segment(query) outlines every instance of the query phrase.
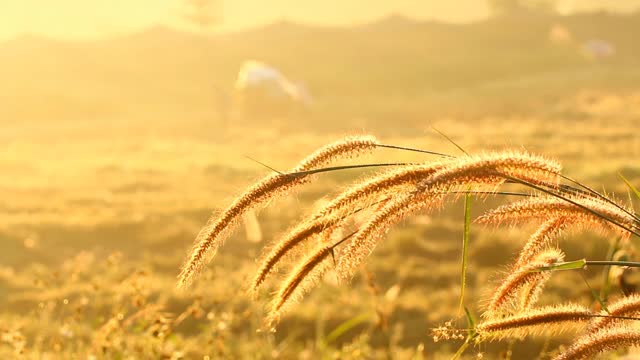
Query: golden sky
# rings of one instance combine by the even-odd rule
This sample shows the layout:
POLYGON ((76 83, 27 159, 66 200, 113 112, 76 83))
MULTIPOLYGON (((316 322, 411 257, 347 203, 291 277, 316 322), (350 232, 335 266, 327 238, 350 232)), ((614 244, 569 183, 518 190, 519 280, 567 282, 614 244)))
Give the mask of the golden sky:
MULTIPOLYGON (((34 34, 60 39, 93 39, 131 33, 155 25, 167 25, 175 27, 186 27, 183 15, 186 9, 183 0, 0 0, 0 42, 24 34, 34 34)), ((481 19, 488 15, 487 2, 480 0, 454 0, 450 1, 434 0, 304 0, 222 0, 222 22, 217 30, 236 30, 286 19, 297 22, 331 25, 345 25, 367 22, 393 13, 402 14, 415 18, 457 22, 463 22, 481 19)), ((640 0, 561 0, 562 7, 569 10, 576 7, 595 7, 605 5, 610 8, 630 9, 640 4, 640 0)))

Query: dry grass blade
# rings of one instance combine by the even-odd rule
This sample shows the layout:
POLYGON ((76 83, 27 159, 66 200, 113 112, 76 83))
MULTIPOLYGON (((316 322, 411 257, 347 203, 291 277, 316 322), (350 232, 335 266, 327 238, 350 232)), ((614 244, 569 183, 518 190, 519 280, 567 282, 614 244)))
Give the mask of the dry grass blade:
MULTIPOLYGON (((309 175, 272 174, 261 180, 235 199, 231 205, 219 215, 215 215, 210 219, 209 224, 202 229, 196 238, 194 247, 179 276, 178 287, 184 287, 188 286, 208 258, 212 257, 242 215, 248 210, 254 207, 309 181, 309 175)), ((294 168, 294 172, 308 170, 316 167, 325 165, 331 161, 347 156, 358 154, 366 150, 373 150, 378 142, 371 136, 354 136, 324 146, 303 160, 294 168)))
POLYGON ((611 328, 605 328, 581 338, 559 355, 554 358, 554 360, 575 360, 592 359, 598 354, 602 352, 614 350, 622 347, 635 346, 640 346, 640 331, 624 327, 615 327, 611 328))
POLYGON ((589 319, 592 314, 590 310, 581 306, 569 304, 528 310, 522 313, 502 318, 492 319, 488 319, 476 326, 476 330, 481 339, 493 339, 516 338, 548 332, 558 334, 572 326, 576 326, 589 319))

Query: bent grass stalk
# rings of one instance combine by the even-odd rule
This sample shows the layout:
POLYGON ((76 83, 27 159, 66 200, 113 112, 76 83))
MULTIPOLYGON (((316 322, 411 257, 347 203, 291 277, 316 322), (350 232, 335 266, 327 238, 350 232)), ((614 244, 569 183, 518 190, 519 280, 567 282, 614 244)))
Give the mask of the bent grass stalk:
POLYGON ((533 155, 523 152, 507 152, 503 153, 489 153, 477 156, 459 158, 438 170, 419 183, 417 192, 399 197, 393 200, 379 211, 359 232, 354 239, 347 247, 344 254, 338 262, 337 271, 342 279, 349 279, 355 270, 374 249, 379 235, 411 212, 419 210, 427 205, 443 192, 454 191, 456 186, 496 188, 505 181, 505 176, 518 176, 525 179, 542 179, 546 181, 555 181, 560 170, 560 165, 542 157, 533 155))
POLYGON ((320 233, 328 227, 333 225, 338 220, 337 216, 330 219, 319 219, 322 221, 308 222, 304 222, 292 230, 268 252, 264 258, 260 263, 261 264, 249 288, 250 293, 254 293, 264 281, 268 275, 272 272, 278 262, 288 253, 292 251, 305 240, 320 233))
POLYGON ((456 186, 474 184, 484 184, 495 187, 499 186, 509 178, 516 178, 536 184, 542 184, 557 183, 559 179, 558 175, 561 170, 560 164, 551 160, 524 152, 510 152, 493 152, 461 158, 450 165, 437 172, 423 182, 420 186, 433 190, 439 188, 450 189, 456 186))
POLYGON ((302 260, 298 266, 293 270, 291 274, 283 283, 273 300, 267 322, 271 325, 279 321, 281 315, 286 306, 301 299, 305 292, 309 291, 320 279, 328 269, 331 263, 329 257, 333 251, 333 247, 329 245, 322 245, 309 256, 302 260))

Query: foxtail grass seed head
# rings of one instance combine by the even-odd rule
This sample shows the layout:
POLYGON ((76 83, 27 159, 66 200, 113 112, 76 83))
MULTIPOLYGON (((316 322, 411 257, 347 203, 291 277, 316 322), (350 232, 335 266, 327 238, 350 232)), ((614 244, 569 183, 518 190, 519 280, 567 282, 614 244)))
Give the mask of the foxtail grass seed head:
POLYGON ((535 184, 558 183, 561 167, 559 163, 543 157, 524 152, 504 151, 464 157, 458 159, 451 165, 437 172, 423 182, 421 186, 430 190, 441 189, 447 190, 456 186, 478 184, 494 188, 500 185, 509 177, 515 178, 535 184))
MULTIPOLYGON (((591 321, 584 336, 559 356, 558 360, 589 358, 599 352, 627 345, 640 345, 640 334, 621 326, 626 324, 623 319, 613 319, 609 316, 624 317, 640 313, 640 296, 634 295, 611 304, 607 314, 594 315, 588 308, 570 304, 533 308, 551 272, 537 270, 564 261, 564 255, 559 249, 549 248, 551 241, 570 225, 579 225, 602 229, 614 229, 624 238, 639 228, 636 217, 629 211, 590 191, 579 191, 567 185, 560 184, 560 179, 572 180, 561 175, 561 166, 556 161, 522 151, 500 151, 411 165, 401 165, 368 178, 348 188, 319 210, 294 227, 269 249, 261 259, 257 273, 249 285, 249 291, 254 294, 271 273, 296 255, 298 259, 282 282, 269 305, 267 320, 270 326, 276 324, 287 309, 315 286, 325 273, 334 267, 340 279, 348 280, 376 247, 378 242, 391 227, 417 211, 435 209, 453 194, 459 194, 467 191, 494 192, 507 181, 523 184, 561 197, 537 196, 492 210, 476 221, 483 223, 515 222, 530 220, 543 221, 542 225, 528 240, 510 272, 494 293, 480 322, 473 330, 452 331, 451 323, 434 331, 435 339, 460 339, 473 333, 476 341, 516 338, 549 332, 555 335, 571 328, 578 328, 591 321), (352 226, 358 229, 337 243, 333 241, 334 235, 352 226)), ((350 137, 325 145, 301 161, 287 173, 272 174, 255 183, 239 196, 223 211, 213 216, 197 236, 194 247, 179 276, 179 287, 187 286, 228 237, 240 219, 256 207, 312 181, 314 170, 321 170, 336 159, 356 156, 379 147, 402 148, 378 143, 374 136, 363 135, 350 137)), ((178 324, 189 315, 180 315, 178 324)))
POLYGON ((476 330, 482 339, 494 339, 517 338, 545 333, 552 333, 557 334, 569 329, 584 326, 583 322, 589 320, 592 314, 590 310, 584 307, 577 305, 570 304, 566 305, 551 306, 528 310, 522 313, 501 318, 490 318, 477 325, 476 330))
POLYGON ((416 187, 419 181, 424 179, 431 175, 438 170, 443 168, 449 162, 445 161, 438 161, 425 164, 404 166, 397 169, 390 170, 354 185, 346 190, 317 212, 313 217, 322 217, 350 206, 360 201, 372 198, 372 197, 394 191, 399 187, 405 186, 416 187))
POLYGON ((515 269, 524 266, 542 250, 548 246, 554 238, 556 238, 560 233, 568 224, 567 218, 562 217, 552 218, 548 220, 539 227, 534 234, 532 234, 519 254, 515 264, 515 269))
MULTIPOLYGON (((196 239, 192 252, 183 267, 178 277, 178 287, 184 287, 188 286, 204 264, 214 255, 225 239, 230 233, 240 217, 249 210, 278 196, 284 195, 296 187, 309 182, 311 178, 306 174, 299 175, 273 174, 264 178, 235 199, 230 206, 219 215, 213 215, 206 226, 201 230, 196 239)), ((339 141, 325 145, 299 163, 292 172, 306 171, 316 167, 323 166, 339 158, 356 155, 364 151, 374 149, 378 143, 374 136, 351 136, 339 141)))
POLYGON ((593 332, 605 329, 613 324, 618 324, 626 320, 617 317, 633 317, 640 314, 640 294, 631 294, 631 295, 623 297, 607 305, 607 311, 603 310, 600 314, 603 317, 595 317, 590 323, 588 329, 589 332, 593 332))
POLYGON ((581 207, 556 197, 536 197, 506 205, 501 206, 486 213, 477 219, 476 222, 498 224, 505 222, 515 223, 534 220, 538 221, 553 218, 565 218, 574 226, 580 226, 605 230, 612 230, 624 237, 630 236, 629 232, 611 223, 608 218, 631 229, 635 227, 635 219, 624 211, 609 203, 592 197, 574 196, 566 197, 581 206, 581 207))
POLYGON ((307 179, 303 177, 291 176, 279 174, 273 174, 268 176, 250 188, 232 202, 232 204, 218 216, 215 215, 211 217, 209 224, 202 229, 196 238, 194 247, 189 258, 183 267, 179 277, 179 286, 184 287, 188 286, 204 264, 212 257, 244 213, 255 206, 291 189, 296 186, 305 183, 307 179))
MULTIPOLYGON (((541 288, 550 276, 550 272, 544 272, 536 271, 538 268, 551 265, 564 260, 564 255, 559 249, 550 249, 536 254, 527 264, 514 268, 510 274, 502 281, 500 286, 496 290, 487 307, 487 310, 484 316, 489 317, 501 312, 513 312, 513 309, 504 309, 509 305, 517 305, 518 293, 524 288, 536 292, 535 288, 541 288), (530 284, 534 288, 527 288, 530 284)), ((529 299, 526 303, 530 303, 533 299, 529 299)), ((530 293, 524 296, 530 296, 530 293)))
POLYGON ((366 223, 359 229, 352 240, 341 251, 336 270, 342 280, 346 280, 350 279, 359 265, 365 260, 374 249, 379 238, 394 225, 406 217, 420 210, 431 209, 440 206, 445 196, 439 193, 417 192, 410 192, 398 196, 390 201, 383 207, 366 223))
POLYGON ((592 359, 598 354, 607 351, 611 351, 623 347, 640 346, 640 331, 638 330, 619 326, 611 328, 605 328, 580 338, 566 350, 554 358, 554 360, 577 360, 592 359))
POLYGON ((259 268, 249 288, 249 292, 254 295, 257 290, 267 277, 275 268, 280 261, 306 241, 316 235, 319 234, 337 222, 340 217, 337 216, 326 218, 322 218, 303 222, 287 233, 280 241, 276 243, 260 262, 259 268))
POLYGON ((322 277, 332 264, 331 257, 333 246, 329 244, 325 244, 320 246, 309 255, 300 261, 298 265, 294 267, 289 276, 283 281, 281 286, 271 303, 271 308, 268 317, 268 323, 272 325, 278 322, 282 314, 288 306, 300 300, 304 294, 312 289, 322 277))
POLYGON ((533 281, 528 283, 520 289, 520 294, 518 298, 518 302, 517 306, 519 311, 525 311, 531 309, 535 304, 538 300, 546 283, 551 276, 551 272, 545 272, 539 281, 533 281))
POLYGON ((348 157, 356 156, 368 151, 372 151, 379 143, 377 139, 371 135, 360 135, 358 136, 348 136, 341 140, 325 145, 314 152, 298 163, 298 165, 291 171, 296 172, 306 171, 322 167, 338 159, 348 157))

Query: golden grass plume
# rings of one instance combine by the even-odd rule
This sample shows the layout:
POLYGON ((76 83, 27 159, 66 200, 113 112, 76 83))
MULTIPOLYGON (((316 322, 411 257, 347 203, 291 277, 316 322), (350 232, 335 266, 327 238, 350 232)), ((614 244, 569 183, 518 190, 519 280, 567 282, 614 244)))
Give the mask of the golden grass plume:
POLYGON ((250 294, 254 295, 260 286, 266 279, 269 274, 273 272, 278 263, 288 254, 292 252, 304 242, 310 238, 320 233, 329 227, 333 226, 338 220, 339 216, 335 216, 327 218, 320 218, 315 220, 305 221, 296 226, 290 231, 267 252, 263 257, 260 262, 259 268, 250 284, 249 289, 250 294))
POLYGON ((538 228, 535 233, 531 235, 520 252, 513 268, 518 268, 527 264, 543 249, 549 245, 553 239, 559 235, 560 233, 569 223, 565 217, 558 217, 549 219, 538 228))
POLYGON ((311 253, 299 262, 297 266, 292 270, 290 274, 283 282, 272 301, 267 321, 270 325, 278 322, 282 313, 286 310, 288 306, 300 300, 304 295, 308 291, 315 286, 332 264, 330 255, 332 254, 334 247, 329 244, 321 244, 311 253))
POLYGON ((501 318, 493 318, 487 319, 477 325, 476 330, 481 339, 492 339, 521 338, 529 335, 533 335, 545 333, 551 333, 558 334, 573 327, 584 326, 582 323, 591 318, 592 312, 588 309, 579 305, 569 304, 544 307, 528 310, 522 313, 501 318))
POLYGON ((502 184, 510 177, 515 178, 535 184, 555 184, 559 182, 561 169, 560 164, 550 159, 522 151, 502 151, 498 152, 491 152, 459 158, 449 166, 438 171, 422 182, 421 186, 433 190, 438 189, 447 190, 460 185, 480 184, 490 187, 496 187, 502 184))
POLYGON ((403 194, 396 197, 387 203, 370 219, 358 230, 354 237, 340 252, 340 257, 337 264, 336 271, 341 279, 346 280, 350 279, 359 265, 367 258, 374 249, 379 238, 391 227, 409 215, 421 210, 432 209, 441 205, 444 198, 444 194, 418 191, 403 194))
MULTIPOLYGON (((194 246, 178 277, 178 287, 185 287, 189 285, 202 266, 214 255, 239 219, 246 211, 287 192, 309 181, 309 174, 282 174, 278 173, 267 176, 252 186, 239 196, 223 211, 218 215, 213 215, 208 223, 200 232, 196 238, 194 246)), ((366 150, 373 150, 379 142, 372 136, 367 135, 363 136, 351 136, 324 146, 303 160, 294 168, 292 172, 304 171, 325 165, 339 158, 359 154, 366 150)))
POLYGON ((622 347, 635 346, 640 346, 640 331, 624 327, 604 328, 594 333, 592 333, 578 340, 566 350, 554 358, 554 360, 576 360, 591 359, 601 352, 614 350, 622 347))
POLYGON ((432 162, 424 164, 412 165, 403 166, 397 169, 390 170, 361 182, 348 188, 334 199, 313 215, 313 217, 317 218, 329 215, 340 210, 351 206, 359 201, 367 199, 377 195, 388 193, 390 191, 395 191, 398 187, 407 186, 415 188, 419 182, 446 166, 448 162, 444 161, 432 162))
POLYGON ((495 291, 491 299, 483 316, 487 317, 491 317, 498 313, 506 313, 513 312, 514 309, 508 309, 507 305, 520 305, 515 301, 520 300, 520 304, 524 305, 528 307, 535 301, 540 290, 550 276, 550 272, 535 271, 540 267, 547 266, 564 260, 564 254, 558 249, 550 249, 540 252, 524 265, 514 267, 511 272, 501 283, 495 291), (524 289, 523 295, 527 300, 522 301, 517 295, 524 289))
POLYGON ((602 311, 601 312, 602 317, 594 318, 590 323, 588 329, 589 332, 593 332, 605 329, 607 327, 625 321, 619 317, 631 317, 640 314, 640 294, 631 294, 631 295, 623 297, 607 305, 607 309, 602 311))
POLYGON ((612 204, 592 197, 578 196, 567 196, 570 200, 582 206, 579 206, 557 197, 541 196, 501 206, 486 213, 477 219, 476 222, 498 224, 505 222, 541 221, 551 218, 566 218, 572 225, 586 227, 603 231, 611 230, 625 238, 630 236, 630 232, 611 222, 613 221, 630 229, 636 228, 636 219, 623 209, 612 204))

